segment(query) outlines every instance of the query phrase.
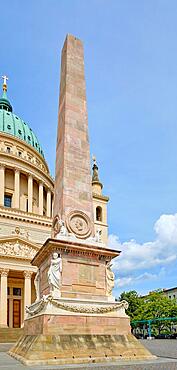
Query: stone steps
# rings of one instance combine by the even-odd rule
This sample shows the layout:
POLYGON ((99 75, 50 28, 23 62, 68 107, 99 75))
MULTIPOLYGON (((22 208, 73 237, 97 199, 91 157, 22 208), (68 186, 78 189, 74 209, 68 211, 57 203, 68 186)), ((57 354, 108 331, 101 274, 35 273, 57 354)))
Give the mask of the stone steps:
POLYGON ((0 328, 0 343, 11 343, 16 342, 21 335, 23 335, 23 328, 0 328))

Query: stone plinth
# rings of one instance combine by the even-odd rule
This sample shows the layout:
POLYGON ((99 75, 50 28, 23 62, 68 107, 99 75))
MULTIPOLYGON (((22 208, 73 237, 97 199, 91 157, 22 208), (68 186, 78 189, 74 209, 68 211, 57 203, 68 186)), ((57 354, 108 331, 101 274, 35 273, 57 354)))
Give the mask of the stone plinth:
POLYGON ((111 297, 107 295, 106 278, 106 264, 113 258, 119 255, 119 252, 104 247, 102 243, 95 243, 67 237, 62 237, 58 240, 54 239, 48 239, 47 241, 34 258, 32 264, 39 267, 40 281, 40 294, 41 298, 45 294, 49 294, 48 271, 50 265, 52 253, 56 252, 60 254, 62 259, 62 266, 61 297, 96 300, 101 300, 108 301, 111 297))
POLYGON ((40 299, 27 308, 27 318, 24 324, 24 334, 10 351, 11 355, 27 365, 40 364, 62 364, 116 361, 120 359, 150 358, 154 357, 132 336, 130 328, 130 320, 124 311, 127 307, 127 301, 117 302, 107 293, 107 281, 106 268, 108 262, 120 252, 106 248, 100 243, 95 243, 67 237, 62 237, 58 240, 54 239, 48 239, 44 245, 34 258, 32 264, 39 267, 40 285, 40 299), (54 294, 50 293, 50 289, 47 277, 50 265, 51 257, 54 252, 60 253, 62 261, 62 273, 60 291, 60 297, 56 298, 54 294))
POLYGON ((11 355, 27 365, 84 363, 115 361, 122 359, 146 359, 154 358, 150 354, 131 334, 129 317, 125 314, 126 302, 115 302, 117 303, 81 301, 74 299, 54 299, 49 296, 30 306, 28 313, 28 318, 25 322, 24 331, 24 335, 10 351, 11 355))

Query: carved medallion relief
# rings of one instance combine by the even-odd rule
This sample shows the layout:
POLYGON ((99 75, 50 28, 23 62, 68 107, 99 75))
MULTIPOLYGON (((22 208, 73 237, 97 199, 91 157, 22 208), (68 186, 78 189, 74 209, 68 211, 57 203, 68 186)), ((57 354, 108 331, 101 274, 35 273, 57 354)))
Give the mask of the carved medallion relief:
POLYGON ((87 238, 91 235, 92 231, 92 226, 91 222, 89 218, 84 212, 80 211, 71 211, 67 217, 66 221, 67 227, 70 232, 75 234, 77 238, 83 238, 83 239, 87 238))

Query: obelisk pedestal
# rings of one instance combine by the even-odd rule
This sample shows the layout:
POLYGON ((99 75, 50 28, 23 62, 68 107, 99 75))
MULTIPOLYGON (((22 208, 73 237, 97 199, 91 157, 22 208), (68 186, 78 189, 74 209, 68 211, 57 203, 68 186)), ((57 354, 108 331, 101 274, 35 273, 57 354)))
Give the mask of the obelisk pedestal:
POLYGON ((47 240, 33 259, 32 264, 38 267, 38 272, 35 280, 37 295, 37 301, 27 308, 28 316, 24 324, 24 334, 10 351, 11 355, 27 365, 40 364, 63 364, 114 361, 125 359, 149 359, 154 358, 134 337, 131 333, 129 317, 125 313, 127 302, 116 302, 112 295, 112 290, 114 283, 114 275, 111 269, 111 260, 119 255, 119 251, 107 248, 95 234, 94 229, 89 146, 84 70, 83 47, 81 41, 73 36, 68 35, 64 44, 62 55, 58 129, 57 140, 54 214, 52 233, 52 238, 47 240))

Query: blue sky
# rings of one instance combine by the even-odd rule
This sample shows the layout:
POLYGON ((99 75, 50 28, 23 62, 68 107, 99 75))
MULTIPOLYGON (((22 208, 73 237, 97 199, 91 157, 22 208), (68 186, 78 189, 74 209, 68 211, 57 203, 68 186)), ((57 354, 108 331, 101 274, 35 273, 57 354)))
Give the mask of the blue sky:
POLYGON ((177 227, 176 216, 162 217, 162 215, 175 215, 177 211, 177 73, 177 2, 172 0, 123 0, 42 0, 25 2, 21 0, 7 0, 3 5, 3 11, 1 15, 1 46, 0 73, 9 75, 9 84, 8 95, 14 108, 15 113, 28 122, 39 138, 52 174, 54 174, 60 63, 60 53, 66 34, 71 33, 83 40, 85 51, 85 62, 91 154, 95 153, 100 169, 100 177, 104 185, 104 193, 110 196, 109 212, 109 233, 112 234, 111 243, 123 250, 120 262, 115 263, 116 283, 116 296, 122 290, 136 289, 142 293, 156 288, 176 286, 176 273, 177 227), (134 264, 134 268, 128 264, 129 258, 134 264), (145 265, 141 262, 147 258, 145 265), (151 243, 147 253, 147 245, 151 243), (154 249, 158 252, 153 256, 154 249))

